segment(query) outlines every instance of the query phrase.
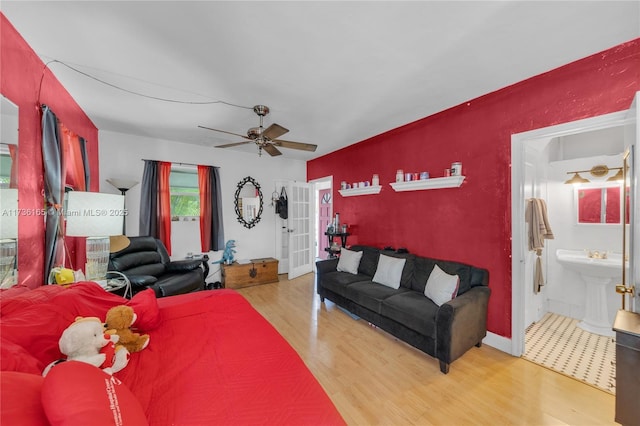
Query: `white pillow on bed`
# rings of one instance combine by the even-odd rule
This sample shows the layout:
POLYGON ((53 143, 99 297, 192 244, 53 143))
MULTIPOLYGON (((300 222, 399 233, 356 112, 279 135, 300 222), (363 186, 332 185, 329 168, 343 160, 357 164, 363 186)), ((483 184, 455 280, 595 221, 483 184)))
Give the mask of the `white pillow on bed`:
POLYGON ((363 253, 362 251, 352 251, 342 247, 337 267, 337 271, 341 271, 346 272, 353 274, 357 274, 360 261, 362 257, 363 253))
POLYGON ((380 254, 376 271, 372 281, 395 289, 399 289, 403 270, 406 262, 406 258, 398 258, 387 256, 383 254, 380 254))
POLYGON ((445 272, 437 265, 435 265, 426 283, 424 294, 435 303, 439 306, 453 299, 457 294, 459 283, 459 279, 458 275, 450 275, 445 272))

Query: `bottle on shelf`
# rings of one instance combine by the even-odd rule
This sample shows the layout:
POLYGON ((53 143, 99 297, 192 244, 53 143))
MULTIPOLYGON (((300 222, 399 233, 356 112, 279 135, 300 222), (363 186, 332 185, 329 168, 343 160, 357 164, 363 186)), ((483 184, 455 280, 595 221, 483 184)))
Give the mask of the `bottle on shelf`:
POLYGON ((379 184, 379 175, 377 174, 373 174, 372 181, 372 186, 378 186, 379 184))
POLYGON ((396 182, 403 182, 404 180, 404 172, 402 169, 398 169, 396 173, 396 182))

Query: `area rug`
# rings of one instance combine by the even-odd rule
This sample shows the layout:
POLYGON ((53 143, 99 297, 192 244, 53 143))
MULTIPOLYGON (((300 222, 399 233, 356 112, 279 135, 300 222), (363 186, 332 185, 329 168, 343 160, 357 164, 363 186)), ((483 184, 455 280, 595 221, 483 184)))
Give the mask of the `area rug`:
POLYGON ((615 338, 602 336, 585 331, 577 326, 578 320, 551 313, 547 313, 542 319, 527 328, 525 338, 525 351, 523 358, 596 387, 610 393, 615 394, 615 338))

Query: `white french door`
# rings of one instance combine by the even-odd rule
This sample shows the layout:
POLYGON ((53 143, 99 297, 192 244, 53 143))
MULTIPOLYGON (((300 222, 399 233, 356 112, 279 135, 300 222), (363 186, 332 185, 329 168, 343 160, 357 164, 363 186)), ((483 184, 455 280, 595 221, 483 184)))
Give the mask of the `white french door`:
POLYGON ((288 187, 288 218, 287 222, 288 226, 289 242, 288 246, 289 250, 289 263, 288 278, 292 279, 304 274, 312 271, 313 257, 313 243, 314 239, 312 221, 314 209, 313 209, 312 184, 301 182, 289 182, 288 187))

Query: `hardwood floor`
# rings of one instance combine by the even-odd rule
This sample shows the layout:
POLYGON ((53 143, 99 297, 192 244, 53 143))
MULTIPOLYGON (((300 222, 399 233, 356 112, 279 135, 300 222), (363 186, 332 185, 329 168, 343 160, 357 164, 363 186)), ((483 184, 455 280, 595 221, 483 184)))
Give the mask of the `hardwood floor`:
POLYGON ((280 282, 245 288, 238 290, 289 341, 324 388, 348 424, 355 425, 614 425, 614 396, 605 392, 522 359, 513 357, 486 345, 472 349, 452 364, 449 374, 445 375, 440 372, 437 360, 409 346, 362 320, 355 320, 329 301, 322 305, 314 290, 314 274, 308 274, 291 281, 280 278, 280 282))

